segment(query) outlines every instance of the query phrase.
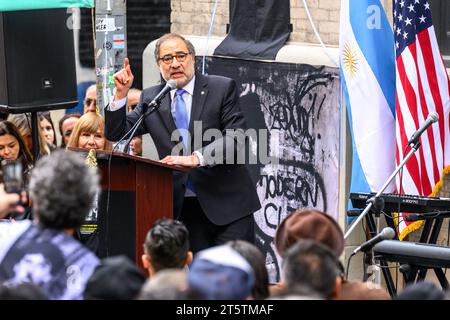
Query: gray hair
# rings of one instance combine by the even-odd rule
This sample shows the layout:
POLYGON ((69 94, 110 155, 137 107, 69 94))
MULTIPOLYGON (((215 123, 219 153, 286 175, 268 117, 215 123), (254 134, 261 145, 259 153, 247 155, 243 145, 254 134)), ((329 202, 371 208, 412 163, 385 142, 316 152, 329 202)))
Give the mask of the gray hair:
POLYGON ((82 224, 86 216, 92 208, 96 195, 99 191, 99 176, 95 168, 89 168, 78 154, 61 150, 58 150, 39 160, 32 172, 29 189, 33 200, 33 212, 39 219, 39 223, 44 226, 56 229, 77 228, 82 224))
POLYGON ((160 46, 166 41, 172 39, 177 38, 183 41, 186 45, 190 54, 195 58, 196 53, 195 52, 195 48, 193 44, 188 40, 181 35, 176 33, 167 33, 160 37, 157 41, 155 47, 154 53, 155 59, 157 64, 159 64, 159 60, 160 46))

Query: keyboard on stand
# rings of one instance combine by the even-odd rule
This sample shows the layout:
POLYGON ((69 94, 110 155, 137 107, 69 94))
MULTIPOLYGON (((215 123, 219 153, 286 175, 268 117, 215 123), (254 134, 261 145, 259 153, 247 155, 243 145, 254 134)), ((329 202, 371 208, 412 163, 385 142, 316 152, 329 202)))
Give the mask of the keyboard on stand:
MULTIPOLYGON (((396 240, 384 240, 374 247, 374 253, 383 265, 387 261, 391 261, 409 265, 411 270, 403 273, 406 282, 422 281, 425 279, 428 269, 433 269, 439 281, 444 289, 448 289, 449 285, 442 268, 446 268, 450 267, 450 248, 435 245, 442 224, 443 218, 447 217, 450 210, 450 198, 427 197, 414 195, 400 194, 381 194, 380 198, 384 200, 384 210, 387 225, 395 229, 398 228, 395 224, 392 218, 392 212, 415 213, 410 216, 427 216, 427 213, 432 215, 430 220, 426 220, 418 243, 405 242, 396 240)), ((366 201, 375 196, 375 193, 350 193, 350 199, 354 208, 359 209, 364 209, 367 205, 366 201)), ((390 294, 396 291, 393 286, 393 281, 389 272, 385 272, 384 275, 390 294)), ((373 234, 375 229, 372 214, 367 217, 372 220, 370 229, 373 234)), ((407 219, 409 216, 405 216, 406 221, 415 221, 407 219)))
POLYGON ((427 269, 433 269, 443 289, 446 290, 449 288, 449 284, 443 268, 450 268, 450 247, 440 246, 432 244, 393 240, 384 240, 373 247, 376 258, 408 265, 408 267, 404 272, 404 278, 407 283, 418 281, 425 281, 427 269))
MULTIPOLYGON (((400 212, 408 212, 421 213, 444 210, 450 210, 450 198, 426 197, 414 195, 400 194, 381 194, 380 196, 384 201, 384 211, 389 212, 397 212, 400 208, 400 212)), ((350 199, 354 208, 362 209, 366 207, 366 201, 375 195, 375 193, 350 193, 350 199)))
POLYGON ((375 255, 382 254, 386 260, 395 262, 412 264, 413 265, 431 268, 450 268, 450 247, 422 243, 393 240, 384 240, 374 246, 374 251, 375 255))

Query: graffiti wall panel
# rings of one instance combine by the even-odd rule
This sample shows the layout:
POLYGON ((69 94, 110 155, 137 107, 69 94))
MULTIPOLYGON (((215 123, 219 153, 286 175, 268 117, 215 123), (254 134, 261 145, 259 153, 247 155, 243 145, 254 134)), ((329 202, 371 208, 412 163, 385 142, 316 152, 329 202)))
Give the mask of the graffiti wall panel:
MULTIPOLYGON (((250 161, 250 170, 256 186, 262 208, 254 214, 257 244, 266 254, 266 260, 271 282, 279 280, 280 263, 273 244, 276 228, 289 212, 299 208, 314 208, 325 211, 337 220, 338 208, 339 144, 340 121, 339 98, 339 73, 337 68, 321 67, 299 64, 266 62, 214 57, 207 57, 206 62, 206 73, 230 77, 236 80, 240 93, 240 105, 246 117, 248 128, 254 129, 255 133, 249 137, 249 158, 257 161, 250 161)), ((196 65, 201 67, 201 60, 196 65)))

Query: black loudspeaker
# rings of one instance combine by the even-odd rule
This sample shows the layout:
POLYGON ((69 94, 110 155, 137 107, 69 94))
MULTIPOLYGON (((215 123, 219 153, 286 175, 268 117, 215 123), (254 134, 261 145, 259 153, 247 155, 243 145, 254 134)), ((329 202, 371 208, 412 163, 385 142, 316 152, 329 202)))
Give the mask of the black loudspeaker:
POLYGON ((0 12, 0 105, 13 113, 18 113, 70 108, 77 104, 77 88, 73 31, 67 23, 69 16, 66 9, 46 9, 44 10, 33 10, 0 12))

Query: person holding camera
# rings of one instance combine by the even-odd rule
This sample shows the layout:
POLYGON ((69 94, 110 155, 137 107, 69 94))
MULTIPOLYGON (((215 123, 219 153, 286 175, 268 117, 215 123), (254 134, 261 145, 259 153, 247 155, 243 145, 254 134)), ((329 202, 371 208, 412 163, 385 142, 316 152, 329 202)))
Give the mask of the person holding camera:
POLYGON ((4 217, 6 217, 12 212, 22 213, 24 212, 24 208, 20 205, 21 199, 20 195, 19 195, 15 193, 7 193, 4 189, 4 185, 0 183, 0 221, 3 221, 4 217))
MULTIPOLYGON (((27 190, 30 172, 33 167, 33 161, 32 156, 19 131, 14 124, 5 120, 0 122, 0 155, 2 170, 1 178, 0 179, 4 184, 5 191, 9 193, 20 193, 27 190)), ((31 209, 27 204, 23 203, 25 209, 24 213, 16 214, 10 217, 16 220, 31 219, 31 209)))
POLYGON ((30 179, 30 192, 33 198, 33 221, 26 220, 13 223, 0 223, 0 282, 7 286, 15 286, 25 282, 37 285, 49 299, 68 300, 82 299, 84 290, 87 282, 100 262, 98 258, 92 252, 73 237, 76 229, 80 227, 87 213, 91 210, 94 199, 100 188, 99 170, 86 166, 84 159, 77 154, 62 150, 58 150, 40 159, 33 170, 30 179))

